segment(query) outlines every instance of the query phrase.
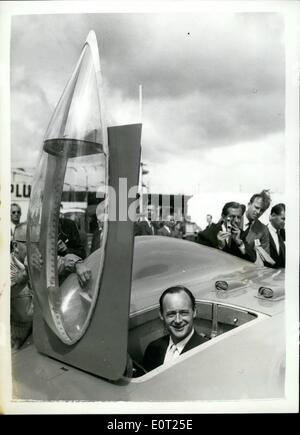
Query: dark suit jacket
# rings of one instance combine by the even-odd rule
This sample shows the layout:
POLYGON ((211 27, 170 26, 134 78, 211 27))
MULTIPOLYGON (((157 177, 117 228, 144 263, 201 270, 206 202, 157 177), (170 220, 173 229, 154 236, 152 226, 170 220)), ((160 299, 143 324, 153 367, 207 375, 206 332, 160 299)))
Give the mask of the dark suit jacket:
POLYGON ((218 243, 217 236, 218 232, 222 230, 222 224, 220 223, 212 223, 211 225, 206 227, 204 230, 199 232, 198 235, 197 242, 204 245, 216 248, 218 249, 218 243))
MULTIPOLYGON (((248 232, 247 230, 242 233, 241 237, 245 244, 247 250, 250 255, 254 255, 254 262, 256 259, 255 240, 259 240, 262 248, 270 255, 269 240, 269 232, 267 226, 262 223, 258 220, 255 220, 251 226, 250 230, 248 232)), ((269 265, 266 262, 263 263, 267 266, 269 265)))
POLYGON ((162 236, 172 237, 173 235, 173 233, 171 229, 170 228, 170 232, 168 232, 168 231, 163 225, 159 230, 158 228, 157 235, 162 236))
POLYGON ((91 250, 90 253, 91 253, 100 248, 101 242, 101 238, 103 229, 97 228, 94 232, 92 238, 91 246, 91 250))
POLYGON ((269 267, 276 268, 284 268, 285 266, 285 245, 283 241, 284 240, 279 240, 280 249, 278 254, 275 243, 268 229, 269 235, 269 243, 270 243, 269 247, 270 255, 275 262, 275 265, 269 265, 269 267))
POLYGON ((82 242, 80 236, 76 223, 70 219, 66 218, 59 219, 58 234, 58 239, 60 239, 66 244, 67 248, 67 253, 74 254, 82 258, 85 258, 85 250, 82 242))
MULTIPOLYGON (((152 370, 157 367, 163 364, 165 356, 169 343, 169 335, 166 335, 152 342, 147 346, 143 359, 143 367, 148 371, 152 370)), ((207 339, 202 337, 195 332, 194 333, 188 342, 182 350, 181 354, 207 341, 207 339)))
MULTIPOLYGON (((219 249, 218 246, 218 242, 217 235, 219 231, 222 231, 222 223, 212 223, 208 228, 208 226, 202 231, 198 233, 197 242, 201 244, 219 249)), ((256 257, 255 251, 249 247, 247 242, 244 241, 246 254, 242 253, 236 244, 232 241, 229 247, 227 243, 222 251, 253 262, 255 261, 256 257)))
POLYGON ((155 230, 154 227, 150 221, 150 225, 145 221, 138 221, 140 222, 135 222, 134 227, 134 235, 137 236, 149 235, 153 235, 155 234, 155 230))
POLYGON ((285 228, 281 228, 283 229, 280 229, 280 233, 281 237, 284 242, 286 241, 286 237, 285 228))

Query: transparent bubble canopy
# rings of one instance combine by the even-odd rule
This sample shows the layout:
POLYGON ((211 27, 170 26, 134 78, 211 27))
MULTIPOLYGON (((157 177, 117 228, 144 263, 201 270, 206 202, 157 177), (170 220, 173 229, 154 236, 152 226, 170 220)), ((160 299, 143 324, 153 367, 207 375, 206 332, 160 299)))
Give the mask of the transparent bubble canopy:
POLYGON ((101 74, 97 43, 94 32, 90 32, 84 46, 81 54, 74 71, 66 87, 54 112, 45 135, 45 140, 58 139, 69 139, 92 142, 103 146, 103 135, 105 135, 105 129, 103 128, 99 88, 101 87, 101 74))
POLYGON ((28 215, 28 247, 29 267, 32 285, 44 318, 48 325, 63 342, 70 345, 76 343, 85 332, 89 324, 98 294, 103 265, 107 231, 107 222, 98 222, 99 228, 93 225, 92 205, 97 205, 96 193, 99 187, 108 185, 108 154, 106 129, 103 120, 101 96, 101 75, 98 48, 94 32, 90 32, 82 50, 79 60, 54 112, 45 136, 40 161, 37 167, 32 189, 28 215), (98 251, 97 262, 91 252, 91 239, 94 234, 98 237, 96 247, 98 251), (71 211, 64 213, 63 206, 71 203, 77 207, 71 211))

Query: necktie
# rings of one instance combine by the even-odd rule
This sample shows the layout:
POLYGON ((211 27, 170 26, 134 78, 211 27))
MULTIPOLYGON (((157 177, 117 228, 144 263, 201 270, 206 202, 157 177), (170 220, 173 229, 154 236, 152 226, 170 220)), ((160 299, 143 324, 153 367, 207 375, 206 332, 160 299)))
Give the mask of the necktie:
POLYGON ((175 361, 179 355, 180 355, 178 350, 175 344, 172 344, 170 348, 168 350, 165 357, 164 362, 165 363, 171 363, 175 361))
POLYGON ((246 238, 250 230, 251 225, 250 221, 247 225, 247 227, 245 231, 244 230, 243 239, 245 239, 246 238))
POLYGON ((179 354, 178 350, 175 344, 174 343, 171 347, 171 352, 173 357, 176 358, 179 354))
POLYGON ((151 231, 152 235, 154 235, 154 229, 152 223, 148 221, 148 225, 151 231))
POLYGON ((248 222, 246 226, 246 227, 245 231, 242 231, 241 237, 243 241, 245 241, 247 237, 250 230, 251 224, 251 222, 248 222))

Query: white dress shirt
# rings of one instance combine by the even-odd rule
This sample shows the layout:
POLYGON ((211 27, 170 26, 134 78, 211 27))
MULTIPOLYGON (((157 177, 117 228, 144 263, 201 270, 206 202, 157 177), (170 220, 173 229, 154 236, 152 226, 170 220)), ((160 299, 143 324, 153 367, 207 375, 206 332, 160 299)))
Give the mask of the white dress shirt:
POLYGON ((145 220, 147 223, 150 229, 151 229, 152 235, 154 235, 154 228, 151 222, 146 218, 145 219, 145 220))
POLYGON ((165 356, 164 360, 164 364, 168 363, 172 363, 176 361, 176 360, 180 355, 183 349, 188 342, 191 338, 194 333, 194 327, 187 337, 176 344, 175 344, 170 335, 169 343, 165 356))
POLYGON ((13 238, 14 232, 17 225, 12 222, 11 223, 11 240, 13 238))
POLYGON ((165 230, 166 229, 169 234, 171 234, 171 232, 170 228, 166 225, 164 225, 165 230))

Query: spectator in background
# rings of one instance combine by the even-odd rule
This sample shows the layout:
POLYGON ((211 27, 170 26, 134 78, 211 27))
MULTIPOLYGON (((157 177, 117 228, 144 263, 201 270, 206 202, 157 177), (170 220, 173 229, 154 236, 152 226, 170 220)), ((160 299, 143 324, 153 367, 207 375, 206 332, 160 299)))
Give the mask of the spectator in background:
POLYGON ((92 236, 91 249, 90 253, 91 253, 100 248, 103 236, 103 222, 97 220, 97 224, 98 226, 94 232, 92 236))
POLYGON ((134 236, 154 235, 155 233, 155 229, 151 221, 148 217, 148 212, 144 213, 140 213, 139 216, 138 221, 134 223, 134 236))
POLYGON ((177 221, 174 227, 173 236, 173 237, 177 238, 181 238, 182 240, 183 236, 184 229, 183 227, 183 223, 181 221, 177 221))
POLYGON ((164 221, 162 226, 161 227, 157 232, 157 235, 171 237, 175 236, 174 235, 175 220, 173 215, 168 215, 167 218, 168 219, 164 221))
POLYGON ((76 223, 69 219, 64 217, 63 213, 60 213, 59 221, 58 226, 58 255, 63 256, 67 254, 73 254, 83 259, 86 257, 85 249, 82 242, 76 223))
POLYGON ((209 228, 211 226, 212 222, 212 216, 211 214, 207 214, 206 216, 207 224, 206 228, 209 228))
POLYGON ((244 230, 241 237, 243 241, 255 254, 255 262, 259 265, 270 265, 273 261, 270 256, 269 237, 269 233, 266 225, 263 224, 259 219, 268 208, 270 205, 271 199, 268 191, 264 189, 261 193, 257 193, 252 196, 248 204, 244 219, 244 230))
POLYGON ((21 207, 16 203, 12 203, 11 206, 11 240, 12 240, 15 228, 20 222, 21 216, 21 207))
POLYGON ((100 202, 97 206, 96 211, 97 223, 97 227, 93 234, 92 238, 91 249, 91 253, 100 248, 102 242, 103 236, 104 226, 104 222, 107 218, 106 212, 107 208, 107 204, 105 198, 104 200, 100 202))
POLYGON ((182 222, 182 227, 183 239, 190 241, 196 242, 198 237, 198 233, 203 230, 194 222, 191 221, 191 217, 189 215, 185 215, 182 222))
POLYGON ((27 256, 26 239, 26 223, 20 223, 15 229, 12 241, 12 250, 10 262, 11 295, 11 346, 13 350, 19 349, 25 342, 31 333, 33 316, 33 294, 30 286, 27 265, 26 254, 27 256))
POLYGON ((283 233, 285 225, 285 204, 281 203, 272 207, 269 219, 269 224, 267 225, 269 233, 269 250, 271 258, 274 260, 274 264, 269 265, 274 268, 285 268, 285 246, 283 233))
POLYGON ((245 206, 237 202, 227 202, 222 209, 221 218, 218 223, 211 223, 211 225, 206 227, 204 231, 199 232, 197 241, 201 244, 219 249, 230 254, 243 258, 249 261, 255 261, 256 256, 254 251, 249 248, 247 244, 242 240, 241 233, 242 233, 241 226, 242 217, 245 210, 245 206))
MULTIPOLYGON (((66 253, 62 256, 59 252, 61 245, 58 240, 57 251, 57 255, 56 259, 57 263, 57 270, 59 285, 61 285, 66 278, 72 273, 76 273, 79 283, 82 288, 86 287, 92 275, 89 267, 82 258, 77 255, 73 253, 66 253)), ((40 273, 43 271, 44 259, 41 253, 39 247, 40 237, 37 233, 34 237, 34 243, 31 244, 31 248, 30 257, 27 259, 31 267, 40 273)), ((26 226, 26 223, 23 224, 26 226)))

